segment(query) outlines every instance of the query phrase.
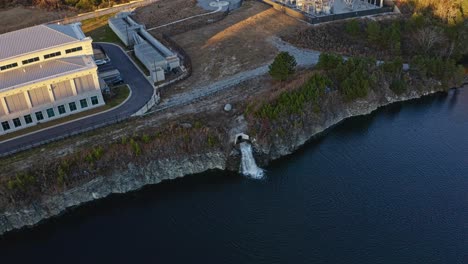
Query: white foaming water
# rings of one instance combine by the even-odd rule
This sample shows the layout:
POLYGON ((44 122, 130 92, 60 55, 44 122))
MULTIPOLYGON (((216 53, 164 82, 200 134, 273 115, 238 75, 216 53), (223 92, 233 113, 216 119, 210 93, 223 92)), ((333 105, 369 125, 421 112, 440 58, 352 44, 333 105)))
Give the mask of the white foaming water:
POLYGON ((242 142, 241 144, 240 142, 240 148, 242 156, 241 163, 241 168, 240 168, 243 175, 246 176, 256 179, 262 179, 264 175, 264 173, 263 169, 259 168, 256 163, 254 157, 253 158, 252 148, 250 144, 246 142, 242 142))

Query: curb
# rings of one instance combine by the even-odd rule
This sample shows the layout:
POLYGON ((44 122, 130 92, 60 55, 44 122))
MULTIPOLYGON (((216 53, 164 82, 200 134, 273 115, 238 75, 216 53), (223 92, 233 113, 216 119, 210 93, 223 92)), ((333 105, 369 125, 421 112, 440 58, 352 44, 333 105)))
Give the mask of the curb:
MULTIPOLYGON (((131 86, 127 84, 127 86, 129 89, 129 96, 120 104, 112 108, 96 113, 82 117, 75 119, 62 123, 48 127, 35 131, 22 135, 2 141, 0 141, 0 144, 4 143, 24 137, 28 136, 54 128, 64 125, 68 124, 88 118, 102 114, 112 111, 119 108, 125 104, 132 96, 133 92, 131 86)), ((59 119, 54 119, 57 120, 59 119)))

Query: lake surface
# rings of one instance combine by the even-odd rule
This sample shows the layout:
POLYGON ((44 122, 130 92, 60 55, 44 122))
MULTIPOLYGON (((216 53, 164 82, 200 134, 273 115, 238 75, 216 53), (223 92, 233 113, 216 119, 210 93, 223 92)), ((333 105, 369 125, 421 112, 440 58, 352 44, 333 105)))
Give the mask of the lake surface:
POLYGON ((0 263, 335 263, 357 264, 396 263, 437 263, 468 264, 468 88, 384 108, 371 115, 353 118, 342 123, 313 141, 295 154, 269 165, 265 180, 251 180, 236 174, 217 171, 188 177, 149 187, 139 192, 113 197, 79 208, 35 228, 9 234, 0 238, 0 263))

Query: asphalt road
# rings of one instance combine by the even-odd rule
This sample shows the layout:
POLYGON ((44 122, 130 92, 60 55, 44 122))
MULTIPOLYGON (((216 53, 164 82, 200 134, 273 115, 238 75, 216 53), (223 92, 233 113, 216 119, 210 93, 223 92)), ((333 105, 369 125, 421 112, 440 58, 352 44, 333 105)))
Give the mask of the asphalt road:
POLYGON ((130 85, 132 90, 132 95, 125 103, 116 109, 90 117, 54 127, 38 132, 8 141, 0 144, 0 156, 18 149, 35 144, 68 135, 73 132, 79 131, 114 120, 126 118, 137 112, 140 109, 150 100, 153 94, 153 87, 143 74, 139 71, 124 52, 118 47, 114 45, 101 43, 101 45, 111 60, 111 62, 120 72, 124 82, 130 85))

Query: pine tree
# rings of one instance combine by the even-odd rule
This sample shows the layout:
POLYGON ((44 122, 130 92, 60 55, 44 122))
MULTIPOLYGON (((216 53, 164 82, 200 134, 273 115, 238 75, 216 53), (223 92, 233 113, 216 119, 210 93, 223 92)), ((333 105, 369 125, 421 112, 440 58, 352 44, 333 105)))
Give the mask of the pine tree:
POLYGON ((288 79, 291 75, 295 73, 295 68, 297 64, 295 58, 287 52, 282 52, 277 55, 277 56, 273 62, 269 67, 269 74, 276 80, 284 81, 288 79))

